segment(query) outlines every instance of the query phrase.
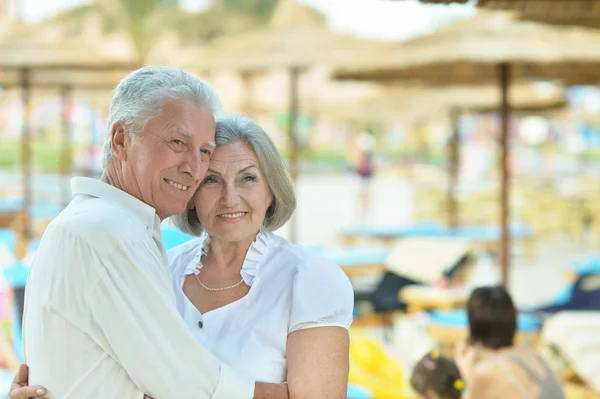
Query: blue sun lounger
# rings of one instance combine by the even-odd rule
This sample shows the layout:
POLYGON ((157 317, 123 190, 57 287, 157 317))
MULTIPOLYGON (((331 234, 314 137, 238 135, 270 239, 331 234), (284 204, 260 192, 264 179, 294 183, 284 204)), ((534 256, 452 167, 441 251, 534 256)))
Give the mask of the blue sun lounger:
MULTIPOLYGON (((401 238, 405 237, 442 238, 460 238, 475 241, 484 241, 499 240, 501 237, 501 230, 499 226, 493 225, 469 226, 462 226, 454 228, 447 228, 438 223, 432 222, 403 227, 383 226, 364 226, 345 228, 340 231, 343 236, 348 236, 378 238, 401 238)), ((514 224, 510 226, 510 233, 513 238, 520 239, 529 238, 533 237, 533 230, 528 226, 521 224, 514 224)))
MULTIPOLYGON (((437 311, 431 312, 431 321, 436 324, 448 327, 459 328, 468 328, 468 321, 467 312, 463 309, 457 309, 459 310, 445 311, 437 311)), ((541 321, 536 317, 532 315, 520 313, 517 318, 517 328, 519 332, 533 332, 539 330, 541 326, 541 321)))

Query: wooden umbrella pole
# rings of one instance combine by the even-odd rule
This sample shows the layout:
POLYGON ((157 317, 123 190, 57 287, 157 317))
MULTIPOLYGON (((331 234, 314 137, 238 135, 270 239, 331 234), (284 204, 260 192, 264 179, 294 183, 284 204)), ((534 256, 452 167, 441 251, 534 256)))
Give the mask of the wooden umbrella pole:
POLYGON ((70 200, 71 195, 70 190, 70 184, 69 179, 72 173, 72 137, 71 124, 69 118, 70 107, 72 106, 71 101, 72 88, 68 85, 64 85, 61 89, 62 113, 62 129, 63 135, 62 139, 63 145, 62 152, 60 173, 61 181, 61 205, 66 206, 70 200))
POLYGON ((31 112, 30 95, 31 86, 30 77, 30 71, 28 67, 21 70, 21 80, 22 102, 24 111, 21 136, 21 166, 22 180, 23 202, 23 215, 20 230, 23 239, 29 240, 30 236, 29 218, 32 199, 31 184, 31 150, 29 121, 31 112))
POLYGON ((459 125, 460 113, 458 109, 452 109, 450 113, 452 128, 452 133, 449 144, 448 186, 447 200, 448 222, 450 229, 458 226, 459 214, 458 204, 456 198, 456 190, 458 182, 458 176, 460 157, 460 149, 459 144, 460 140, 459 135, 459 125))
MULTIPOLYGON (((289 77, 289 111, 288 132, 289 154, 289 165, 291 177, 295 185, 296 185, 299 172, 299 166, 298 164, 300 148, 296 128, 296 123, 299 107, 299 102, 298 83, 300 72, 300 67, 291 67, 289 71, 290 76, 289 77)), ((290 220, 290 241, 296 244, 298 236, 297 215, 297 210, 293 214, 290 220)))
POLYGON ((499 65, 501 92, 501 135, 500 139, 501 155, 501 247, 500 262, 502 274, 502 284, 507 287, 509 280, 510 254, 510 233, 509 229, 510 213, 509 204, 510 170, 509 165, 510 153, 509 132, 510 110, 509 100, 510 70, 510 64, 503 63, 499 65))

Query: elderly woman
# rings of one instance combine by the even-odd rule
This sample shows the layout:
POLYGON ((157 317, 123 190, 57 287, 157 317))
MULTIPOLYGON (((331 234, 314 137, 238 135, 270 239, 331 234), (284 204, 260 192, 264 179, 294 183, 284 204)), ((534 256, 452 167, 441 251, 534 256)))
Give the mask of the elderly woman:
MULTIPOLYGON (((268 135, 250 119, 236 114, 218 119, 216 125, 216 147, 206 175, 186 211, 172 220, 177 227, 198 237, 168 252, 177 307, 196 340, 223 362, 261 382, 287 383, 289 398, 345 398, 349 368, 349 340, 348 329, 352 321, 353 291, 348 279, 338 266, 326 260, 313 257, 273 233, 289 219, 296 206, 295 194, 284 164, 268 135)), ((30 387, 13 389, 10 399, 26 398, 35 394, 30 387)))
POLYGON ((465 398, 490 399, 502 398, 521 399, 561 399, 565 397, 559 381, 547 363, 535 352, 528 348, 516 346, 514 340, 517 327, 517 312, 509 293, 501 285, 491 287, 482 287, 475 289, 468 300, 467 307, 470 335, 468 341, 457 345, 455 358, 467 387, 465 398))

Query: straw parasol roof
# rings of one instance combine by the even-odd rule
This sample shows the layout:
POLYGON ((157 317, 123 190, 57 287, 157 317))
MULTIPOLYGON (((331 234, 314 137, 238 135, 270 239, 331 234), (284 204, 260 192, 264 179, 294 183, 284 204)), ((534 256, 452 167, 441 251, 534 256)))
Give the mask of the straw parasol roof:
MULTIPOLYGON (((600 28, 600 1, 596 0, 478 0, 477 5, 479 7, 492 10, 507 10, 516 11, 524 19, 553 24, 566 25, 576 25, 594 28, 600 28)), ((448 4, 453 3, 466 4, 470 0, 419 0, 423 3, 427 3, 448 4)))
POLYGON ((600 28, 600 1, 596 0, 480 0, 479 4, 483 7, 490 9, 503 10, 512 10, 517 11, 522 18, 553 24, 568 25, 576 25, 596 28, 600 28))
MULTIPOLYGON (((36 88, 45 88, 49 89, 67 86, 79 89, 94 90, 112 90, 126 74, 128 70, 113 70, 105 71, 68 69, 62 70, 40 70, 34 69, 30 71, 29 78, 30 85, 36 88)), ((4 69, 0 68, 0 87, 7 88, 15 88, 21 86, 22 75, 20 71, 16 69, 4 69)))
MULTIPOLYGON (((368 97, 361 99, 350 98, 334 103, 328 103, 316 98, 305 108, 307 113, 322 114, 330 115, 349 120, 362 121, 400 120, 408 122, 439 116, 445 118, 450 110, 474 114, 496 112, 499 94, 497 86, 491 85, 484 86, 455 86, 439 88, 423 87, 387 87, 373 93, 368 97)), ((526 114, 546 113, 565 109, 568 105, 563 96, 563 87, 557 87, 547 96, 542 95, 530 84, 519 84, 514 87, 510 94, 510 100, 515 112, 526 114)))
POLYGON ((392 80, 423 80, 430 84, 447 84, 450 79, 453 83, 478 84, 497 81, 497 64, 502 63, 514 64, 512 73, 513 79, 561 79, 564 84, 594 84, 599 82, 600 50, 600 32, 579 28, 556 27, 528 21, 516 21, 510 13, 480 11, 474 18, 456 23, 429 35, 404 43, 391 44, 385 49, 365 55, 360 59, 369 61, 338 70, 335 76, 340 79, 387 81, 392 80))
MULTIPOLYGON (((384 98, 387 103, 392 104, 399 109, 420 109, 422 117, 435 111, 446 112, 450 109, 455 109, 467 113, 480 113, 497 108, 499 93, 497 85, 485 85, 483 86, 449 86, 437 88, 426 87, 422 88, 388 87, 384 94, 384 98), (427 107, 422 106, 427 103, 427 107)), ((533 111, 544 111, 564 107, 566 103, 563 97, 563 87, 554 87, 551 93, 543 95, 531 84, 522 83, 514 86, 508 96, 513 108, 524 112, 533 111)))
POLYGON ((349 36, 334 33, 328 28, 324 15, 296 0, 280 0, 274 14, 266 27, 234 36, 224 37, 215 41, 208 45, 186 51, 179 59, 184 66, 191 66, 209 70, 225 68, 243 72, 277 68, 297 67, 302 68, 334 61, 340 62, 348 59, 359 50, 373 47, 377 42, 357 39, 349 36))
POLYGON ((7 69, 18 69, 25 68, 51 70, 65 70, 69 69, 86 70, 113 70, 117 69, 121 71, 135 67, 135 62, 131 56, 122 52, 114 51, 114 48, 104 48, 100 46, 91 46, 83 41, 49 41, 42 37, 33 27, 17 22, 8 33, 0 39, 0 68, 7 69))

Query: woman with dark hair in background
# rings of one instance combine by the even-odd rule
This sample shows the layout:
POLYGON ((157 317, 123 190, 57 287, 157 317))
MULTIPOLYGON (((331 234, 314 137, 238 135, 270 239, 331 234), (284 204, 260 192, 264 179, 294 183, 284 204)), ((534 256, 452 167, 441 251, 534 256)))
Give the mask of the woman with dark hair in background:
POLYGON ((523 399, 564 399, 565 395, 558 379, 547 363, 533 349, 514 345, 514 340, 517 329, 517 311, 509 294, 504 287, 497 286, 475 288, 468 301, 467 306, 469 325, 469 337, 466 342, 461 342, 456 346, 455 360, 466 383, 467 390, 465 394, 465 398, 490 399, 500 398, 523 399))

